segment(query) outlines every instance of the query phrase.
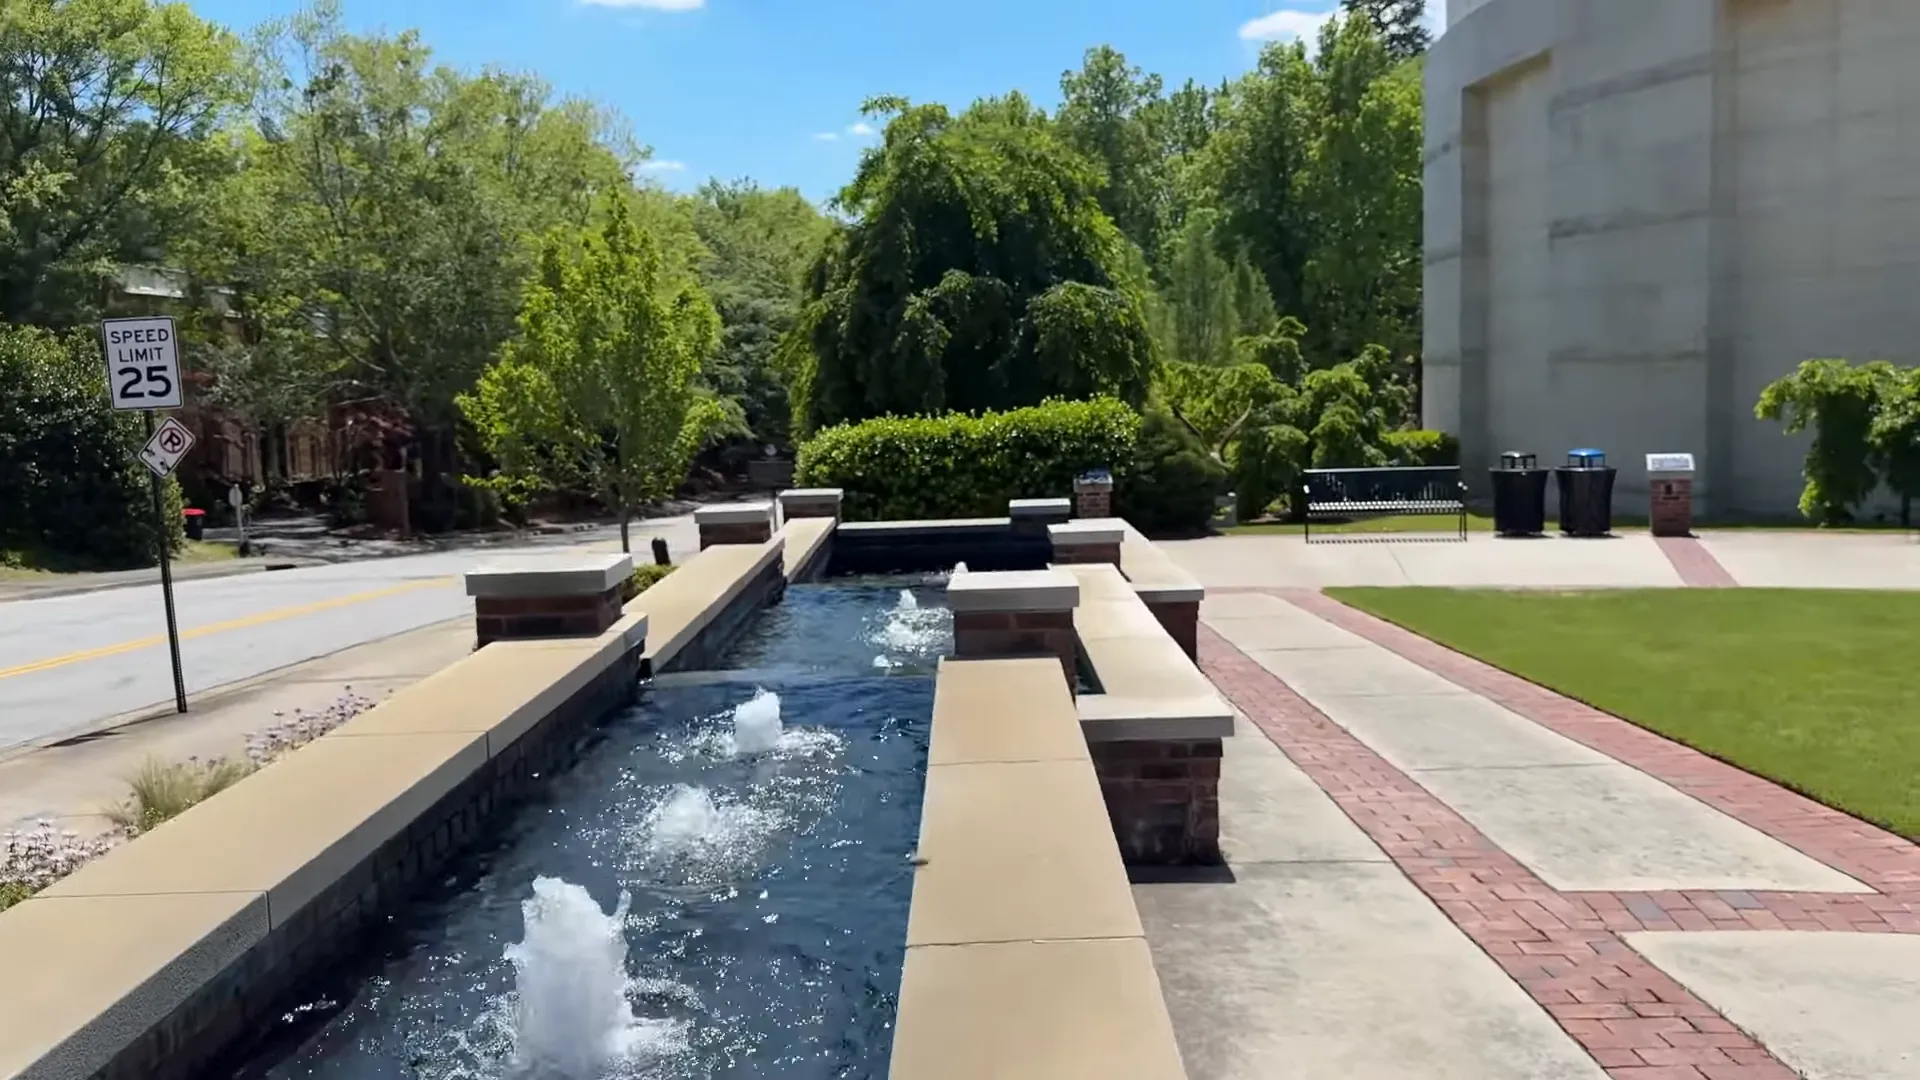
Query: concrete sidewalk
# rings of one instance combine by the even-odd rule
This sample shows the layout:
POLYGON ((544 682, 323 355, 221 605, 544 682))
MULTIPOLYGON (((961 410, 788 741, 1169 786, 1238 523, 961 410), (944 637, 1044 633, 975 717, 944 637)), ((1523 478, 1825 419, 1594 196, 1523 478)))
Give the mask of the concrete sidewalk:
POLYGON ((1136 892, 1193 1080, 1279 1077, 1684 1080, 1874 1080, 1920 1073, 1920 855, 1916 846, 1634 727, 1389 627, 1310 591, 1210 595, 1203 607, 1201 665, 1246 718, 1222 765, 1221 816, 1232 881, 1136 884, 1136 892))
POLYGON ((127 797, 127 779, 150 757, 166 762, 244 755, 246 736, 300 710, 319 712, 348 691, 376 701, 455 662, 474 648, 474 630, 470 615, 370 642, 196 696, 190 714, 163 713, 152 718, 124 723, 50 745, 24 747, 0 757, 0 832, 46 820, 88 835, 108 827, 102 809, 127 797))
POLYGON ((1657 539, 1645 532, 1624 531, 1608 539, 1533 538, 1512 540, 1476 532, 1465 542, 1445 542, 1432 537, 1381 534, 1354 541, 1305 544, 1297 533, 1240 534, 1158 544, 1209 589, 1259 587, 1400 586, 1570 588, 1712 586, 1920 589, 1920 540, 1913 534, 1885 532, 1810 532, 1754 529, 1703 532, 1696 538, 1657 539))

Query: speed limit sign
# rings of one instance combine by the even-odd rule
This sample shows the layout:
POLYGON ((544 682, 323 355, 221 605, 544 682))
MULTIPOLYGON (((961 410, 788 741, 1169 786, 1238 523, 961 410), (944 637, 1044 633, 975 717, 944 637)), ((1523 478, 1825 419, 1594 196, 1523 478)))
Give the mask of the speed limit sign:
POLYGON ((171 409, 183 406, 177 335, 172 317, 139 317, 102 320, 102 338, 105 349, 110 402, 115 410, 171 409))

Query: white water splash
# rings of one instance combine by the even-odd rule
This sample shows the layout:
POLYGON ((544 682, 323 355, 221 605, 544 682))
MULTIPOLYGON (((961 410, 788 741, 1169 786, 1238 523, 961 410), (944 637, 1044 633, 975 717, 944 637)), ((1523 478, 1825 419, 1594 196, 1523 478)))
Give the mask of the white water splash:
POLYGON ((922 608, 912 590, 901 589, 895 607, 889 609, 869 639, 883 650, 872 665, 877 669, 888 669, 903 666, 912 660, 929 658, 939 653, 950 633, 951 613, 943 607, 922 608))
POLYGON ((732 717, 733 727, 732 753, 738 757, 766 753, 779 748, 783 729, 778 695, 761 689, 753 698, 735 707, 732 717))
POLYGON ((629 894, 622 892, 613 913, 605 913, 583 887, 556 878, 540 877, 533 882, 533 896, 523 902, 524 933, 521 942, 508 946, 505 955, 515 969, 516 1000, 514 1005, 512 1075, 530 1080, 596 1080, 685 1050, 685 1025, 672 1021, 637 1018, 628 999, 627 946, 622 930, 629 906, 629 894))

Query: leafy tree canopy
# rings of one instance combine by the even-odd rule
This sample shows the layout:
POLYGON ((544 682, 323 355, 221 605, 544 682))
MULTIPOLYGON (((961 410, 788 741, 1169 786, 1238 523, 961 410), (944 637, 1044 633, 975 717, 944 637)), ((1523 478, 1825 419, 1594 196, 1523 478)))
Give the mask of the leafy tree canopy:
POLYGON ((799 340, 795 392, 797 414, 815 426, 882 415, 1002 409, 1037 403, 1050 396, 1085 397, 1106 393, 1138 404, 1151 382, 1152 350, 1142 310, 1144 279, 1131 247, 1099 205, 1099 169, 1064 143, 1046 115, 1016 94, 979 102, 957 117, 939 105, 912 105, 900 99, 875 99, 868 114, 889 117, 880 146, 868 152, 837 205, 853 219, 813 268, 799 340))

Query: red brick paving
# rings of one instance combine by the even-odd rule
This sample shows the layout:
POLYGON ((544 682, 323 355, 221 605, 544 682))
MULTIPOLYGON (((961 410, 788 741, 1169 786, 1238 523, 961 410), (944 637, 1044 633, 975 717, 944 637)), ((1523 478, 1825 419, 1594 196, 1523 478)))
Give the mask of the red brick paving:
POLYGON ((1685 585, 1691 587, 1734 587, 1739 584, 1730 573, 1696 537, 1655 537, 1656 543, 1685 585))
POLYGON ((1618 933, 1633 930, 1838 929, 1916 932, 1914 845, 1881 832, 1906 850, 1873 839, 1873 829, 1695 752, 1457 654, 1312 592, 1270 591, 1570 737, 1659 776, 1727 811, 1767 831, 1825 861, 1882 890, 1885 895, 1701 891, 1633 893, 1562 892, 1552 889, 1437 798, 1389 764, 1203 623, 1199 637, 1200 665, 1219 688, 1359 825, 1424 893, 1516 980, 1616 1080, 1791 1080, 1797 1075, 1723 1016, 1627 946, 1618 933))

